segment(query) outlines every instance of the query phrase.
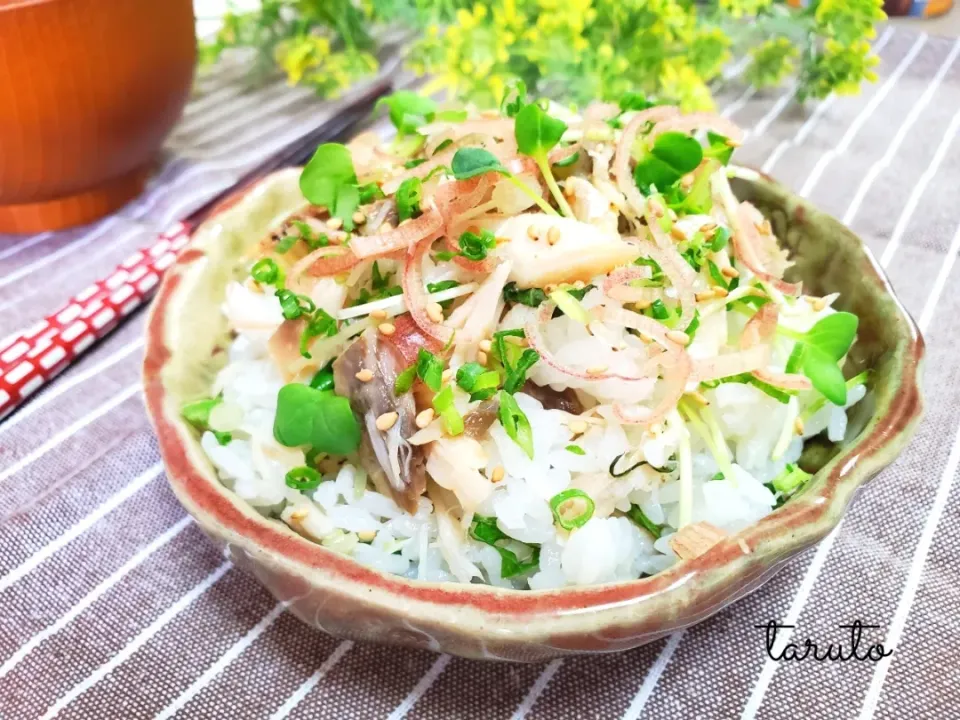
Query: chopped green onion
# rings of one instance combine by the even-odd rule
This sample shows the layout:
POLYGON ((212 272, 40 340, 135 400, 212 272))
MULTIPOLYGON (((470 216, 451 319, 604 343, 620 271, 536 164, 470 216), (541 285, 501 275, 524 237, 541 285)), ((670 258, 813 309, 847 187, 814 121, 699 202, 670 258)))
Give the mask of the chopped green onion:
POLYGON ((417 374, 417 365, 413 364, 400 373, 397 377, 394 384, 394 391, 397 396, 404 394, 411 389, 417 374))
POLYGON ((499 396, 500 404, 498 413, 500 421, 508 435, 532 460, 534 456, 533 433, 528 419, 513 396, 505 390, 501 390, 499 396))
POLYGON ((579 456, 583 456, 586 454, 585 450, 581 447, 575 444, 571 444, 566 446, 567 451, 579 456))
POLYGON ((433 407, 442 420, 445 429, 448 434, 454 436, 461 434, 464 430, 464 422, 462 417, 456 408, 454 401, 452 388, 448 385, 435 396, 433 400, 433 407))
POLYGON ((724 289, 729 290, 729 286, 726 279, 715 262, 711 260, 707 261, 709 275, 713 282, 724 289))
POLYGON ((262 258, 254 264, 251 270, 251 276, 256 282, 267 285, 278 284, 282 281, 282 272, 276 262, 270 258, 262 258))
POLYGON ((552 165, 557 168, 563 168, 571 166, 577 162, 580 156, 579 150, 568 157, 556 162, 552 165))
POLYGON ((503 291, 504 301, 521 304, 531 307, 537 307, 546 300, 546 294, 541 288, 531 288, 523 290, 519 290, 515 282, 510 282, 505 285, 503 291))
POLYGON ((565 290, 557 290, 549 294, 549 297, 565 315, 578 322, 584 325, 588 324, 590 320, 590 316, 577 299, 565 290))
POLYGON ((651 314, 653 318, 660 321, 667 320, 670 318, 670 313, 665 304, 660 299, 656 299, 649 308, 651 314))
POLYGON ((279 254, 286 254, 300 238, 292 235, 281 238, 274 246, 274 251, 279 254))
POLYGON ((224 446, 228 445, 232 440, 232 434, 229 432, 212 431, 215 438, 219 445, 224 446))
POLYGON ((316 489, 322 481, 322 477, 318 471, 310 467, 305 466, 302 466, 291 469, 285 476, 285 482, 288 487, 303 491, 307 491, 316 489))
POLYGON ((708 389, 713 389, 721 384, 734 383, 739 383, 751 385, 781 403, 786 404, 794 392, 784 390, 764 382, 755 377, 750 373, 743 373, 725 377, 709 381, 702 382, 701 385, 708 389))
MULTIPOLYGON (((430 293, 437 293, 442 291, 460 286, 460 283, 454 280, 447 280, 434 283, 427 283, 427 291, 430 293)), ((444 310, 448 309, 454 300, 450 299, 439 303, 444 310)))
POLYGON ((452 138, 447 138, 439 144, 434 150, 433 155, 435 155, 442 151, 448 147, 452 144, 452 138))
POLYGON ((478 363, 466 363, 457 370, 456 381, 458 386, 465 391, 471 393, 470 401, 473 402, 491 397, 495 393, 500 381, 499 373, 493 370, 488 370, 478 363))
POLYGON ((792 495, 813 476, 793 464, 787 464, 782 472, 770 482, 776 490, 786 495, 792 495))
POLYGON ((656 540, 661 537, 664 527, 653 523, 638 505, 633 504, 626 514, 629 519, 652 535, 656 540))
POLYGON ((711 240, 708 246, 710 251, 715 253, 725 248, 729 242, 730 236, 730 231, 724 227, 717 227, 711 240))
POLYGON ((311 314, 316 310, 316 306, 310 298, 304 295, 298 295, 289 290, 284 289, 276 291, 276 296, 280 302, 282 313, 285 319, 289 320, 293 320, 298 318, 305 314, 311 314))
POLYGON ((420 205, 422 198, 422 182, 420 178, 416 177, 405 179, 396 191, 395 198, 398 216, 399 221, 418 217, 421 213, 420 205))
POLYGON ((552 498, 549 503, 555 519, 555 523, 565 530, 571 530, 579 528, 586 524, 594 514, 595 504, 588 494, 581 490, 573 488, 559 493, 552 498), (581 509, 575 515, 570 516, 570 511, 579 505, 581 509))
POLYGON ((501 557, 501 577, 508 578, 524 573, 537 568, 539 563, 539 547, 524 544, 517 541, 512 541, 529 549, 531 554, 528 561, 520 561, 514 552, 495 544, 504 540, 513 540, 500 530, 495 517, 475 515, 470 530, 471 537, 494 548, 501 557))
POLYGON ((222 403, 222 398, 217 397, 198 400, 190 402, 182 406, 181 410, 181 414, 184 419, 199 430, 208 430, 210 414, 214 407, 222 403))
POLYGON ((492 232, 487 229, 483 229, 479 235, 475 233, 467 231, 461 234, 458 241, 460 249, 459 255, 460 255, 471 261, 481 261, 486 259, 488 252, 496 247, 496 239, 492 232))
POLYGON ((300 354, 304 357, 308 359, 312 358, 308 348, 310 341, 314 338, 324 336, 331 337, 337 334, 338 329, 336 320, 321 308, 317 308, 315 312, 302 332, 300 342, 300 354))
POLYGON ((319 390, 334 390, 334 377, 332 369, 332 361, 323 368, 315 373, 309 384, 312 388, 319 390))
POLYGON ((404 168, 411 169, 416 167, 428 161, 424 158, 418 158, 420 159, 415 159, 404 162, 404 168))
POLYGON ((725 479, 725 476, 723 472, 717 472, 709 479, 712 481, 721 481, 725 479))
POLYGON ((417 376, 432 390, 436 392, 440 391, 442 381, 443 363, 437 356, 421 347, 418 352, 418 356, 415 367, 417 376))
POLYGON ((359 196, 359 202, 362 206, 368 204, 378 199, 383 199, 385 195, 381 188, 374 182, 371 182, 364 185, 358 186, 359 196))

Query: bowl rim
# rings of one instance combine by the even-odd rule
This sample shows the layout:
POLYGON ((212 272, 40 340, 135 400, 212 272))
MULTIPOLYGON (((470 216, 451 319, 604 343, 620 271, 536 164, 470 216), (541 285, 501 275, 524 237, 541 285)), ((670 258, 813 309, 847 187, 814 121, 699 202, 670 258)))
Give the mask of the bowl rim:
MULTIPOLYGON (((281 522, 263 517, 220 482, 215 473, 191 460, 191 447, 200 452, 198 441, 175 411, 162 380, 162 371, 173 356, 165 341, 171 301, 190 288, 182 284, 187 270, 206 253, 192 244, 198 230, 217 222, 218 216, 287 170, 274 174, 223 203, 214 215, 193 232, 191 241, 165 275, 148 317, 143 376, 147 409, 158 438, 171 487, 201 527, 254 557, 269 561, 306 581, 386 612, 446 627, 457 633, 520 642, 571 637, 588 629, 616 639, 621 631, 632 633, 632 646, 701 621, 727 603, 751 591, 787 560, 823 538, 838 524, 855 491, 895 458, 912 436, 923 409, 919 374, 925 345, 917 327, 895 295, 888 279, 865 245, 839 221, 830 218, 839 231, 853 238, 868 261, 864 281, 875 283, 892 301, 904 330, 896 344, 904 349, 899 374, 887 412, 871 421, 872 426, 816 474, 829 473, 817 494, 805 493, 741 531, 727 537, 696 558, 679 562, 657 575, 630 581, 546 590, 512 590, 488 585, 426 582, 383 573, 301 537, 281 522)), ((823 213, 776 182, 754 171, 751 179, 788 198, 806 215, 823 213)))

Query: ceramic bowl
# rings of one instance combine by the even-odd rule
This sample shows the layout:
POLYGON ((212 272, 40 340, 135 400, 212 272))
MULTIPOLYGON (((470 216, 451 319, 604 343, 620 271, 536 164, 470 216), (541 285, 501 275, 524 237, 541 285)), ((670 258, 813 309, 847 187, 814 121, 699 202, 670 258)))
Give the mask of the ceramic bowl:
POLYGON ((700 621, 759 587, 789 560, 824 537, 836 525, 857 490, 895 457, 911 437, 922 410, 919 377, 924 345, 915 326, 894 296, 890 285, 864 246, 849 230, 772 181, 753 172, 735 182, 736 193, 761 208, 798 260, 793 272, 813 295, 841 291, 839 306, 860 316, 860 333, 845 370, 850 375, 872 367, 869 395, 851 411, 851 439, 840 447, 812 444, 800 464, 817 473, 803 493, 758 523, 658 575, 630 582, 547 591, 509 591, 488 586, 421 583, 377 572, 302 538, 280 522, 260 515, 221 484, 199 445, 197 434, 179 418, 182 402, 206 394, 217 369, 223 364, 228 330, 219 310, 227 281, 236 273, 236 258, 274 222, 301 202, 294 169, 267 178, 203 225, 165 278, 150 316, 144 374, 147 402, 173 490, 197 523, 237 564, 252 574, 306 623, 338 636, 424 648, 475 658, 539 661, 566 654, 626 650, 700 621))
POLYGON ((86 223, 113 211, 141 192, 163 141, 178 119, 190 92, 196 53, 192 0, 0 0, 0 233, 22 233, 56 229, 86 223))

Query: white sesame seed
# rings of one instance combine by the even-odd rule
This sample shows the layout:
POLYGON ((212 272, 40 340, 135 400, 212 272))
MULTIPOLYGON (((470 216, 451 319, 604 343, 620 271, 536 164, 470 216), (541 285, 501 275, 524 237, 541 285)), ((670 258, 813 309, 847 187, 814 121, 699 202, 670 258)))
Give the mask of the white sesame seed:
POLYGON ((389 412, 381 415, 377 418, 375 424, 378 430, 385 432, 391 429, 397 421, 399 416, 397 412, 389 412))

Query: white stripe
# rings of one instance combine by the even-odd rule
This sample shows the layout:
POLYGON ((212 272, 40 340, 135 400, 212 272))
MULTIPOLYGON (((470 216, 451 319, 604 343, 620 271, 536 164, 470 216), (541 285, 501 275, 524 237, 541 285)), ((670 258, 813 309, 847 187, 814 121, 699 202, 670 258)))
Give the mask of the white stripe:
POLYGON ((388 717, 387 720, 402 720, 410 710, 441 674, 451 660, 451 656, 447 655, 440 655, 428 671, 400 704, 395 709, 388 717))
MULTIPOLYGON (((807 137, 836 99, 836 95, 830 95, 817 105, 809 117, 800 127, 792 140, 781 141, 763 164, 762 172, 769 173, 782 156, 786 150, 804 142, 807 137)), ((880 53, 895 33, 893 26, 887 26, 884 31, 873 46, 873 53, 880 53)))
MULTIPOLYGON (((813 589, 815 583, 824 566, 843 525, 842 519, 834 529, 819 545, 784 619, 783 625, 796 625, 800 614, 813 589)), ((743 710, 742 720, 752 720, 758 711, 771 681, 780 665, 768 656, 743 710)), ((928 298, 919 325, 920 330, 924 332, 932 316, 932 309, 927 309, 935 307, 945 286, 944 271, 948 273, 960 243, 960 230, 952 243, 950 257, 937 279, 928 298)), ((792 636, 792 630, 786 629, 778 633, 773 655, 779 655, 792 636)), ((908 202, 901 214, 897 227, 905 226, 916 207, 916 202, 908 202)), ((894 256, 892 250, 888 255, 886 251, 880 263, 885 269, 894 256)), ((952 135, 949 129, 944 138, 945 143, 957 132, 955 127, 952 135)), ((953 119, 960 124, 960 111, 953 119)), ((940 162, 935 162, 931 168, 938 166, 940 162)))
POLYGON ((557 659, 550 662, 542 672, 530 689, 512 716, 510 720, 523 720, 534 705, 562 663, 562 659, 557 659))
POLYGON ((138 382, 123 390, 112 398, 51 437, 45 442, 4 470, 0 475, 0 484, 26 467, 75 433, 98 419, 140 391, 143 386, 138 382))
POLYGON ((648 672, 641 687, 623 716, 623 720, 637 720, 642 712, 666 666, 669 662, 683 637, 685 631, 681 630, 672 634, 667 643, 648 672))
POLYGON ((53 232, 45 232, 22 240, 0 253, 0 260, 3 260, 46 240, 53 236, 53 232))
POLYGON ((899 220, 881 257, 881 265, 886 266, 892 258, 899 246, 914 211, 923 197, 927 187, 939 169, 950 147, 952 142, 960 131, 960 110, 953 117, 950 124, 941 141, 930 164, 918 182, 913 188, 907 203, 908 212, 904 213, 899 220))
POLYGON ((800 196, 807 197, 816 185, 828 164, 835 158, 848 150, 850 145, 864 125, 875 113, 882 102, 896 85, 900 78, 920 52, 928 37, 925 33, 921 33, 908 52, 897 66, 894 71, 871 98, 851 124, 838 145, 828 150, 820 159, 811 172, 806 182, 799 192, 800 196))
POLYGON ((216 124, 212 123, 193 132, 189 138, 184 138, 191 149, 206 145, 231 135, 246 127, 256 127, 263 119, 271 116, 289 107, 308 100, 312 100, 312 107, 316 112, 316 96, 301 89, 292 89, 283 83, 274 88, 261 93, 253 99, 255 103, 251 109, 235 110, 217 118, 216 124))
POLYGON ((724 117, 729 117, 739 111, 753 96, 756 92, 756 88, 753 86, 748 86, 740 96, 729 105, 722 110, 721 115, 724 117))
POLYGON ((49 638, 59 632, 113 587, 124 577, 137 567, 153 553, 168 543, 191 523, 191 518, 187 515, 133 556, 121 567, 98 585, 55 622, 32 637, 0 666, 0 679, 5 676, 36 648, 49 638))
POLYGON ((32 571, 54 554, 81 535, 159 475, 163 469, 162 463, 157 463, 139 476, 70 528, 63 534, 39 550, 19 566, 0 578, 0 593, 5 590, 32 571))
POLYGON ((91 378, 96 377, 107 368, 124 358, 144 345, 144 339, 140 338, 122 348, 95 365, 52 386, 50 390, 27 405, 0 426, 0 434, 9 430, 20 422, 68 391, 91 378))
POLYGON ((39 259, 4 275, 0 280, 0 289, 30 274, 36 270, 55 262, 71 252, 87 245, 119 222, 120 216, 114 216, 97 226, 94 230, 62 247, 54 252, 44 255, 39 259))
POLYGON ((171 718, 213 680, 266 630, 279 616, 286 609, 286 603, 278 603, 259 623, 235 643, 186 690, 156 716, 154 720, 167 720, 171 718))
MULTIPOLYGON (((947 505, 949 496, 960 461, 960 430, 958 430, 945 468, 940 480, 930 513, 927 517, 917 546, 912 559, 905 585, 883 644, 886 651, 893 651, 899 643, 920 584, 925 566, 939 522, 947 505)), ((879 701, 882 687, 892 662, 892 654, 878 662, 866 694, 859 718, 865 720, 872 718, 879 701)))
POLYGON ((123 663, 148 642, 182 611, 186 609, 229 570, 232 566, 230 562, 225 562, 198 584, 184 595, 107 662, 102 665, 85 679, 73 687, 43 714, 40 720, 49 720, 55 716, 123 663))
POLYGON ((754 128, 745 134, 745 139, 755 135, 761 135, 766 132, 769 126, 783 111, 794 98, 796 94, 797 84, 793 82, 785 91, 766 115, 758 122, 754 128))
POLYGON ((353 641, 344 641, 334 649, 330 655, 305 682, 304 681, 272 716, 268 720, 283 720, 325 676, 353 646, 353 641))
POLYGON ((857 214, 861 204, 870 188, 882 170, 888 167, 915 123, 931 100, 946 74, 949 70, 960 51, 960 38, 954 44, 950 52, 941 65, 934 78, 928 85, 918 102, 912 106, 908 116, 889 145, 882 158, 872 165, 864 177, 855 196, 842 220, 843 223, 849 225, 857 214))
POLYGON ((750 55, 744 55, 741 59, 723 69, 722 73, 721 73, 724 80, 730 80, 740 75, 744 71, 751 61, 752 59, 750 55))
POLYGON ((950 273, 960 252, 960 225, 956 231, 927 301, 919 317, 918 326, 922 329, 929 327, 933 314, 937 308, 937 301, 943 290, 950 273))

